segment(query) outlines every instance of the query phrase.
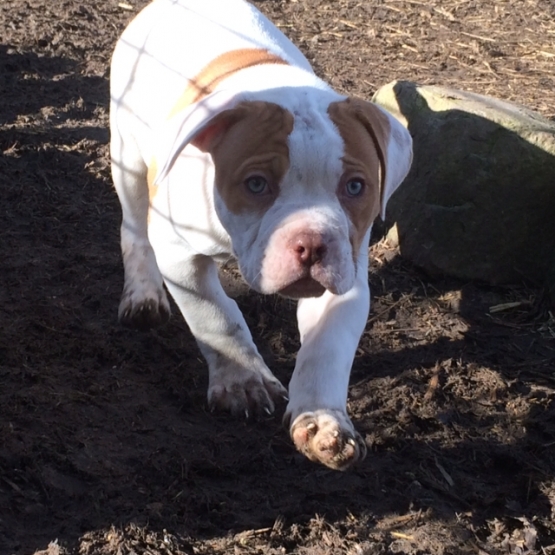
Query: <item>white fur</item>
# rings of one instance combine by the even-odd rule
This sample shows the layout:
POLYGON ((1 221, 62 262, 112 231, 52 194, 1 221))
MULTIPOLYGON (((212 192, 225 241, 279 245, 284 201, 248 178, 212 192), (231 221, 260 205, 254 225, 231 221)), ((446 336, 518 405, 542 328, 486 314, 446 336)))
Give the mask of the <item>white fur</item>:
MULTIPOLYGON (((215 261, 236 255, 243 275, 251 287, 263 293, 276 293, 294 276, 285 244, 300 231, 307 230, 322 237, 328 247, 319 277, 327 289, 321 297, 302 299, 297 312, 302 344, 289 389, 289 402, 286 413, 296 445, 308 456, 336 468, 343 468, 364 455, 364 447, 345 411, 349 375, 357 345, 366 322, 370 299, 367 280, 369 229, 357 254, 352 252, 349 240, 353 225, 335 194, 342 172, 343 140, 326 112, 330 103, 345 100, 314 75, 306 59, 293 44, 250 4, 241 0, 155 0, 136 17, 120 38, 113 57, 111 79, 111 148, 114 182, 123 208, 122 245, 125 269, 125 286, 119 313, 123 319, 142 310, 169 311, 162 280, 180 308, 207 361, 210 374, 208 397, 210 405, 243 414, 253 410, 272 412, 276 401, 288 394, 261 359, 237 304, 226 296, 218 280, 215 261), (189 142, 213 116, 246 100, 259 100, 276 103, 294 115, 294 127, 288 139, 290 166, 281 183, 279 197, 263 217, 229 211, 214 186, 214 166, 211 158, 189 142), (168 114, 194 75, 220 54, 242 48, 264 48, 286 60, 290 65, 262 65, 243 70, 225 80, 218 90, 168 120, 168 114), (330 461, 304 437, 323 443, 342 441, 347 448, 330 461), (150 207, 146 180, 147 166, 156 158, 158 191, 150 207)), ((390 142, 384 204, 407 172, 410 164, 410 140, 389 115, 396 138, 390 142)))

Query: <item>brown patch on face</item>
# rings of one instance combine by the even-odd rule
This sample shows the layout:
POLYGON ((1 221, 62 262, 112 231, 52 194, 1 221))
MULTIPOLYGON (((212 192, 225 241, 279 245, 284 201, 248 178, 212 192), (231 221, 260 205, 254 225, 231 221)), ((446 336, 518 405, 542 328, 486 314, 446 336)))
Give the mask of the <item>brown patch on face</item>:
POLYGON ((268 209, 278 195, 280 183, 289 166, 289 151, 287 139, 293 128, 294 119, 292 114, 277 104, 260 101, 240 103, 236 108, 223 112, 214 118, 210 122, 192 142, 199 148, 211 154, 214 162, 216 187, 227 207, 232 213, 237 214, 246 211, 262 212, 268 209), (254 176, 263 177, 268 183, 266 190, 258 194, 249 191, 245 183, 246 179, 254 176))
POLYGON ((331 103, 328 110, 330 117, 337 127, 345 143, 345 152, 343 158, 344 173, 338 189, 339 199, 349 215, 355 229, 355 235, 351 238, 354 257, 358 255, 360 246, 366 232, 380 211, 381 197, 385 178, 387 143, 390 131, 388 119, 377 107, 366 101, 351 98, 344 101, 331 103), (349 181, 356 178, 364 180, 365 186, 361 194, 357 196, 349 196, 345 188, 349 181))
MULTIPOLYGON (((211 61, 208 65, 204 67, 196 77, 190 81, 188 86, 171 111, 168 117, 171 117, 213 92, 219 83, 240 70, 263 64, 288 64, 285 60, 263 49, 238 49, 223 54, 211 61)), ((219 135, 229 123, 224 121, 224 125, 218 127, 212 124, 206 127, 192 142, 200 149, 206 151, 206 144, 212 142, 213 136, 219 135)), ((157 163, 153 157, 148 168, 147 179, 149 194, 149 200, 152 201, 159 187, 154 182, 157 172, 157 163)))
POLYGON ((170 117, 183 110, 193 103, 197 102, 214 91, 218 84, 238 71, 261 64, 288 64, 282 58, 263 49, 240 49, 227 52, 217 57, 201 70, 199 74, 189 82, 189 84, 170 113, 170 117))

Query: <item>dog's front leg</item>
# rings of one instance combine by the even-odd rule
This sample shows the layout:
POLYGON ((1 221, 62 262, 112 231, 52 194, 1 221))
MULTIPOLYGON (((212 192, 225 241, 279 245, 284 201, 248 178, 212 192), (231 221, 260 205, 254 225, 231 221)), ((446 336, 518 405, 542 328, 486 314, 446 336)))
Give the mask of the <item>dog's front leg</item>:
POLYGON ((297 314, 302 346, 297 357, 296 365, 289 387, 289 401, 285 418, 289 425, 291 436, 298 450, 310 459, 338 470, 344 470, 353 463, 364 458, 366 451, 364 440, 355 430, 347 414, 346 406, 349 376, 360 337, 366 324, 370 302, 370 295, 367 277, 368 265, 367 248, 363 248, 358 260, 357 277, 354 287, 346 294, 338 296, 326 291, 322 297, 304 299, 299 302, 297 314))
POLYGON ((178 256, 173 256, 171 246, 166 245, 164 249, 157 252, 158 260, 166 285, 182 312, 208 364, 209 374, 208 403, 211 408, 226 410, 237 416, 248 416, 254 414, 273 413, 275 402, 287 398, 287 391, 271 372, 258 352, 246 323, 236 303, 226 295, 219 280, 216 265, 210 257, 192 254, 188 259, 182 259, 183 251, 179 246, 180 262, 176 263, 178 256))

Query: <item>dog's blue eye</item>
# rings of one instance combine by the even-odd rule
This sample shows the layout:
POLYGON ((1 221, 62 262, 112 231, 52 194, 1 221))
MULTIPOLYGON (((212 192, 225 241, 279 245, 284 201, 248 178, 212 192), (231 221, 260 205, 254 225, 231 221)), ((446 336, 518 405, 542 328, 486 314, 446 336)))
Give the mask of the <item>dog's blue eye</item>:
POLYGON ((259 194, 264 193, 268 185, 267 181, 264 177, 258 176, 254 176, 247 179, 245 183, 249 191, 255 194, 259 194))
POLYGON ((347 182, 346 187, 346 191, 349 196, 359 196, 362 192, 364 188, 364 181, 360 179, 352 179, 347 182))

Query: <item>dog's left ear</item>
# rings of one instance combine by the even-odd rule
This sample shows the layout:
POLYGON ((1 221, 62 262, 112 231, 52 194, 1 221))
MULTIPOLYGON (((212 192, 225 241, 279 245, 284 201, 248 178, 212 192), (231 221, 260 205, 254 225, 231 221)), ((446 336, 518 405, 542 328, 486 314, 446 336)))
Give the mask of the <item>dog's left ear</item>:
POLYGON ((380 217, 385 220, 385 211, 388 200, 403 181, 408 173, 412 162, 412 138, 407 129, 394 117, 390 113, 373 103, 356 98, 349 98, 344 101, 348 104, 354 117, 362 123, 371 137, 376 147, 380 161, 380 217))
POLYGON ((192 144, 201 150, 205 152, 211 148, 225 130, 235 123, 242 115, 242 111, 235 109, 247 99, 242 94, 232 94, 225 91, 210 94, 200 101, 173 115, 159 131, 155 158, 164 164, 158 164, 159 169, 154 178, 153 182, 158 183, 166 177, 179 155, 188 144, 192 144))

